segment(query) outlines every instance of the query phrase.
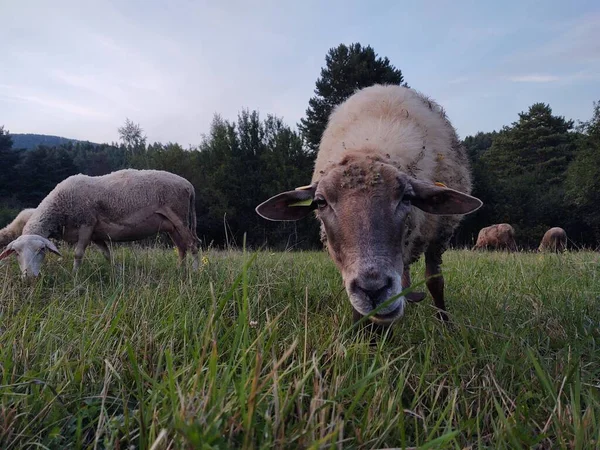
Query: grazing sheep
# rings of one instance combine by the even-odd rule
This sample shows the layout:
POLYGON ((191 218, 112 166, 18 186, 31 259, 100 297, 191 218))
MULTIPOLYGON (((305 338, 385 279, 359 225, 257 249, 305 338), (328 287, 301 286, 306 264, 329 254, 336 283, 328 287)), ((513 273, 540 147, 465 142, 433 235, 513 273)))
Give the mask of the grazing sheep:
POLYGON ((547 250, 555 252, 561 252, 566 249, 567 237, 565 230, 559 227, 553 227, 548 230, 544 235, 538 249, 539 251, 543 251, 547 250))
POLYGON ((409 266, 425 253, 427 285, 441 318, 445 320, 444 284, 440 266, 443 254, 462 214, 473 212, 482 205, 482 201, 467 194, 471 189, 471 176, 465 150, 441 107, 423 95, 407 87, 375 85, 357 92, 333 111, 321 140, 311 185, 277 195, 257 207, 257 213, 269 220, 297 220, 315 210, 321 225, 321 234, 331 256, 341 272, 349 299, 353 307, 355 321, 379 308, 371 318, 374 322, 387 325, 403 316, 406 300, 417 301, 424 297, 423 293, 404 296, 398 295, 411 284, 409 266))
POLYGON ((4 228, 0 230, 0 249, 4 247, 9 243, 20 236, 22 233, 23 228, 35 210, 35 208, 29 208, 21 211, 11 223, 4 228))
POLYGON ((45 249, 60 254, 48 238, 55 237, 76 245, 75 250, 74 271, 80 266, 86 247, 92 242, 98 245, 109 260, 111 255, 105 241, 136 241, 163 231, 168 233, 178 248, 180 263, 184 260, 187 249, 192 252, 194 270, 198 267, 195 203, 195 193, 193 185, 180 176, 164 171, 126 169, 102 176, 94 177, 79 174, 69 177, 57 185, 39 205, 23 229, 23 235, 11 242, 0 256, 0 260, 15 252, 23 275, 37 276, 44 258, 45 249))
POLYGON ((517 248, 515 240, 515 233, 514 228, 509 224, 503 223, 501 224, 497 224, 486 227, 480 230, 476 243, 472 250, 486 249, 490 248, 499 249, 506 249, 510 251, 517 251, 517 248))

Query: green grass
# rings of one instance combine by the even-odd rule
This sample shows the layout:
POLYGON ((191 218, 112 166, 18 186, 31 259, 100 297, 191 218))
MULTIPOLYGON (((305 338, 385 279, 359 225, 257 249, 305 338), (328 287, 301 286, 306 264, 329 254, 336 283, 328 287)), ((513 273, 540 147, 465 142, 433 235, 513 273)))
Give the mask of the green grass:
MULTIPOLYGON (((370 448, 395 447, 442 448, 594 448, 600 446, 600 264, 598 253, 583 252, 558 255, 446 252, 444 264, 447 302, 454 326, 446 327, 436 321, 430 299, 409 307, 405 318, 379 339, 352 328, 350 307, 338 273, 325 252, 269 253, 205 252, 200 273, 178 268, 173 250, 120 248, 115 251, 116 266, 108 265, 97 251, 89 250, 77 277, 71 273, 72 253, 65 249, 62 261, 49 254, 41 279, 31 284, 20 280, 15 260, 0 267, 0 448, 207 448, 370 448)), ((423 281, 423 262, 413 267, 413 282, 423 281)))

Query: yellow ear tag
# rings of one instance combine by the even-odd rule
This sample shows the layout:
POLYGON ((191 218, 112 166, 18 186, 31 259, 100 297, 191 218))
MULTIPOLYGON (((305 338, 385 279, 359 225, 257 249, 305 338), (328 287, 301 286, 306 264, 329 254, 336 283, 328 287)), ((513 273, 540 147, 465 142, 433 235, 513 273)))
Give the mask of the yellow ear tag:
POLYGON ((444 183, 438 182, 433 183, 437 186, 447 188, 447 187, 444 183))
POLYGON ((313 203, 313 199, 312 198, 308 198, 310 199, 300 201, 295 203, 289 204, 288 207, 292 207, 309 206, 313 203))
POLYGON ((312 185, 306 185, 304 186, 303 186, 295 188, 295 190, 306 190, 312 188, 312 185))

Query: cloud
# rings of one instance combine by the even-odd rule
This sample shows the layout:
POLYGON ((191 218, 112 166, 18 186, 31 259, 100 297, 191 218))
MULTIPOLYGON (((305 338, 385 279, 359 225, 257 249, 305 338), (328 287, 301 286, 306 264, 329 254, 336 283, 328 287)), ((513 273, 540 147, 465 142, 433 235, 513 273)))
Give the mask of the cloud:
POLYGON ((562 78, 553 75, 531 74, 526 75, 512 76, 507 77, 508 80, 514 82, 540 83, 546 83, 558 81, 562 78))
POLYGON ((591 81, 600 79, 600 74, 595 74, 585 70, 579 72, 556 75, 544 74, 536 74, 512 75, 505 77, 505 79, 512 82, 527 83, 552 83, 554 82, 569 83, 591 81))

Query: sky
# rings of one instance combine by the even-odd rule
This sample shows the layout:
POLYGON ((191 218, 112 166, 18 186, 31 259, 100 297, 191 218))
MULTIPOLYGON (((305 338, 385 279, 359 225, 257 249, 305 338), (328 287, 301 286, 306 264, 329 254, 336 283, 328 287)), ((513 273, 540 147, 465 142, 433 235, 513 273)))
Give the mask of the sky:
POLYGON ((232 121, 243 108, 258 109, 262 115, 275 114, 294 127, 304 115, 328 50, 342 43, 368 45, 402 71, 406 83, 442 104, 461 138, 479 131, 493 131, 518 120, 518 114, 536 102, 549 103, 555 114, 579 121, 591 118, 593 102, 600 100, 600 1, 588 1, 404 1, 232 0, 209 1, 161 0, 76 0, 0 0, 2 23, 0 30, 0 124, 13 133, 40 133, 98 142, 118 141, 118 128, 128 118, 142 127, 150 142, 178 142, 185 147, 198 145, 216 113, 232 121))

